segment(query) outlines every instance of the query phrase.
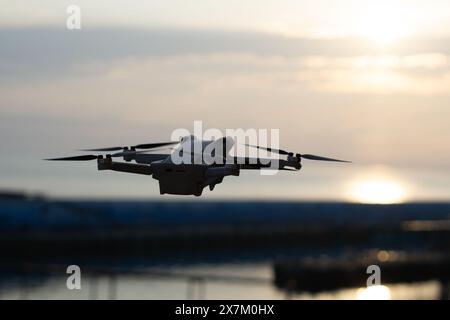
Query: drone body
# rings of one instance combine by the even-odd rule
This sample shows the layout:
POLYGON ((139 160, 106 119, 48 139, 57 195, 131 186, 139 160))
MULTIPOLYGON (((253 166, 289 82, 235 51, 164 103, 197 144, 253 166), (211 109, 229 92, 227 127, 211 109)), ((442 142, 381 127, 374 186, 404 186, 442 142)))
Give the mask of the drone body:
POLYGON ((98 170, 110 170, 122 172, 149 175, 158 180, 161 194, 190 195, 200 196, 207 185, 212 191, 216 185, 221 183, 226 176, 240 176, 240 170, 251 170, 268 169, 297 171, 301 169, 301 159, 342 162, 347 161, 305 154, 296 154, 282 150, 268 148, 256 146, 250 146, 268 151, 268 152, 286 156, 286 159, 238 157, 229 154, 235 143, 232 138, 226 137, 212 141, 199 140, 192 136, 185 136, 178 142, 168 142, 145 144, 128 147, 117 147, 85 150, 89 151, 122 151, 111 154, 104 155, 87 155, 61 158, 47 159, 57 161, 72 161, 97 160, 98 170), (178 145, 168 153, 144 153, 156 148, 164 147, 178 145), (113 161, 113 157, 122 157, 127 162, 119 162, 113 161), (136 151, 136 149, 148 149, 145 151, 136 151), (137 163, 129 163, 133 160, 137 163))

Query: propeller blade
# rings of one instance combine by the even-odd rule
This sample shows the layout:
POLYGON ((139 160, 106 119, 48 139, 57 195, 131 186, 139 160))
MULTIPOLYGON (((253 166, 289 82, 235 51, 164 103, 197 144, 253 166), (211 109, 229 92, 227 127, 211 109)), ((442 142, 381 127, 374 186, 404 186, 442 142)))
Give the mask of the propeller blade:
POLYGON ((336 159, 325 157, 315 155, 307 154, 301 154, 300 157, 304 159, 312 160, 325 161, 340 162, 351 163, 351 161, 342 160, 338 159, 336 159))
POLYGON ((107 148, 88 149, 82 149, 79 151, 119 151, 124 149, 124 147, 109 147, 107 148))
MULTIPOLYGON (((94 160, 99 158, 103 158, 103 155, 82 155, 80 156, 74 156, 58 158, 45 159, 43 160, 52 161, 85 161, 94 160)), ((145 151, 137 151, 132 152, 128 151, 129 152, 120 152, 108 155, 105 156, 108 157, 120 157, 132 154, 140 153, 144 153, 145 151)))
POLYGON ((135 151, 127 150, 125 151, 119 152, 111 154, 111 157, 118 157, 129 156, 133 156, 137 154, 143 154, 154 151, 155 150, 149 150, 135 151))
MULTIPOLYGON (((297 157, 299 157, 310 160, 327 161, 350 163, 352 162, 350 161, 336 159, 320 156, 308 154, 296 154, 297 157)), ((246 144, 246 146, 254 147, 254 148, 266 150, 270 152, 275 153, 282 155, 288 155, 293 156, 293 153, 284 150, 271 148, 252 145, 246 144)))
POLYGON ((246 144, 246 146, 254 147, 254 148, 266 150, 270 152, 275 153, 282 155, 287 155, 291 154, 287 151, 279 149, 270 148, 264 147, 253 145, 246 144))
POLYGON ((52 161, 85 161, 94 160, 98 158, 98 156, 96 155, 82 155, 80 156, 76 156, 57 158, 45 159, 43 160, 52 161))
POLYGON ((172 141, 170 142, 152 143, 145 144, 141 144, 134 146, 137 149, 150 149, 157 148, 159 147, 172 145, 180 143, 177 141, 172 141))
POLYGON ((180 142, 176 141, 172 141, 170 142, 151 143, 143 144, 139 144, 134 146, 126 147, 109 147, 105 148, 85 149, 80 150, 83 151, 118 151, 128 149, 126 148, 133 149, 131 148, 138 149, 151 149, 160 147, 165 146, 177 144, 180 142))

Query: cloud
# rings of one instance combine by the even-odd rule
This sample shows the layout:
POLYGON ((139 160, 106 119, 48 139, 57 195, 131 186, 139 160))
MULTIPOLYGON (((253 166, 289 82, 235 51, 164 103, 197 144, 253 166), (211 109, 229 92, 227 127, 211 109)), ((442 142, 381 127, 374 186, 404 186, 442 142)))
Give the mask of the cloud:
MULTIPOLYGON (((191 129, 194 120, 204 120, 204 128, 280 128, 281 144, 287 149, 300 152, 320 154, 354 160, 356 168, 377 164, 405 168, 418 176, 428 167, 434 178, 448 174, 450 159, 448 120, 450 116, 450 73, 448 44, 437 41, 420 41, 408 46, 398 44, 395 50, 381 51, 358 39, 293 39, 265 34, 163 30, 152 31, 108 29, 83 30, 79 34, 53 28, 0 30, 0 111, 0 148, 6 152, 1 160, 0 171, 4 187, 25 187, 47 190, 56 194, 146 195, 158 193, 156 185, 143 178, 110 174, 104 174, 93 180, 91 175, 98 175, 93 165, 61 166, 44 163, 39 159, 72 154, 73 149, 166 140, 174 129, 181 127, 191 129), (69 176, 72 186, 65 186, 69 176), (93 185, 85 186, 86 181, 91 181, 93 185)), ((326 197, 338 193, 341 184, 355 167, 334 167, 308 162, 302 176, 279 176, 275 183, 287 186, 289 197, 326 197)), ((234 196, 240 187, 243 195, 252 197, 255 183, 261 184, 261 180, 250 176, 248 180, 230 181, 218 195, 234 196)), ((416 178, 421 191, 434 184, 425 178, 416 178)), ((266 188, 267 196, 282 196, 284 191, 274 195, 272 186, 266 188)), ((441 194, 447 196, 446 185, 442 182, 441 194)))
POLYGON ((354 40, 333 40, 289 39, 277 36, 220 32, 140 31, 101 29, 78 34, 50 29, 14 29, 5 35, 4 29, 0 34, 7 45, 0 47, 1 74, 0 99, 3 132, 13 141, 21 141, 19 145, 7 144, 18 153, 27 147, 63 150, 68 140, 79 146, 114 141, 140 143, 139 137, 162 138, 170 135, 172 129, 181 127, 190 128, 194 120, 203 120, 206 127, 229 128, 280 128, 283 145, 294 150, 349 158, 360 163, 383 163, 387 164, 449 166, 450 152, 445 146, 450 137, 450 129, 446 119, 450 118, 450 78, 448 53, 418 46, 409 52, 378 52, 358 45, 354 40), (15 127, 26 127, 25 132, 15 132, 15 127), (25 122, 21 118, 25 114, 30 120, 25 122))
MULTIPOLYGON (((140 136, 156 127, 170 135, 171 129, 182 127, 190 128, 194 120, 203 120, 206 127, 229 128, 280 128, 282 144, 294 150, 344 156, 363 163, 381 163, 411 165, 431 164, 444 166, 450 163, 450 151, 442 146, 450 135, 450 130, 446 120, 450 116, 448 88, 449 78, 445 75, 443 79, 434 76, 430 79, 408 75, 401 70, 411 68, 400 61, 394 69, 390 64, 379 70, 375 63, 369 68, 355 66, 354 60, 329 60, 325 67, 310 66, 310 57, 258 56, 253 54, 222 53, 218 54, 188 54, 176 56, 136 57, 113 61, 100 70, 81 64, 83 76, 66 75, 63 79, 56 77, 29 83, 2 86, 0 90, 0 103, 3 107, 2 113, 27 114, 36 118, 50 116, 55 121, 71 119, 75 125, 66 128, 56 127, 48 120, 48 126, 55 127, 51 132, 72 131, 54 139, 78 135, 87 137, 86 131, 100 139, 96 132, 103 132, 102 137, 118 139, 132 128, 141 128, 135 131, 140 136), (437 155, 432 159, 426 155, 430 153, 437 155), (87 118, 92 125, 84 125, 87 118)), ((32 142, 41 137, 32 137, 32 142)), ((38 143, 45 144, 45 139, 38 143)))
MULTIPOLYGON (((404 39, 386 49, 377 47, 367 39, 357 38, 324 39, 304 38, 293 38, 270 34, 216 31, 162 29, 142 30, 144 29, 106 28, 84 29, 77 31, 70 31, 63 28, 51 27, 31 27, 27 28, 0 28, 0 79, 11 81, 18 79, 22 81, 30 77, 39 77, 51 75, 59 75, 72 71, 72 66, 82 64, 97 65, 97 68, 112 61, 135 57, 154 57, 184 55, 205 55, 225 53, 229 54, 233 53, 266 56, 296 57, 303 56, 349 57, 379 54, 386 55, 393 54, 402 56, 406 55, 411 56, 423 54, 450 54, 450 48, 448 39, 436 39, 424 38, 404 39)), ((428 62, 437 57, 427 57, 428 62)), ((416 64, 411 59, 409 64, 416 64)))

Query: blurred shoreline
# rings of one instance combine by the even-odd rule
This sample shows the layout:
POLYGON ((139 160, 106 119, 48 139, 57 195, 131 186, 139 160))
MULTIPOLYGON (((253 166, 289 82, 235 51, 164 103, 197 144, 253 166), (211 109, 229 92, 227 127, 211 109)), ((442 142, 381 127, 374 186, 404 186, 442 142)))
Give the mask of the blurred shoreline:
MULTIPOLYGON (((381 205, 332 202, 254 201, 171 201, 54 199, 14 192, 0 193, 0 248, 2 255, 0 266, 0 287, 9 285, 12 279, 18 279, 18 286, 27 292, 30 281, 45 286, 45 280, 63 276, 65 266, 75 263, 80 265, 94 283, 101 277, 108 277, 113 287, 117 277, 127 282, 130 276, 153 282, 157 279, 193 283, 200 288, 202 283, 233 283, 266 286, 266 290, 283 292, 289 297, 295 294, 329 292, 342 288, 362 286, 366 278, 365 269, 370 264, 381 265, 391 284, 434 282, 433 290, 438 290, 437 297, 443 299, 448 297, 448 271, 450 236, 450 202, 436 203, 410 203, 390 205, 381 205), (237 271, 253 266, 272 271, 274 277, 256 278, 237 271), (218 268, 226 269, 234 265, 235 275, 229 276, 222 273, 209 274, 218 268), (194 273, 185 272, 185 268, 193 268, 194 273)), ((112 298, 118 294, 113 290, 112 298)))
POLYGON ((389 205, 380 205, 330 202, 244 201, 208 201, 202 202, 180 201, 167 202, 161 201, 109 200, 55 200, 41 196, 35 197, 19 193, 1 193, 0 198, 0 222, 1 235, 0 248, 6 257, 19 258, 26 256, 77 255, 88 256, 90 252, 100 255, 123 255, 141 252, 146 255, 169 251, 182 252, 195 247, 196 251, 221 250, 245 251, 261 248, 296 248, 359 247, 363 248, 380 247, 411 250, 446 250, 450 228, 450 203, 412 203, 389 205))

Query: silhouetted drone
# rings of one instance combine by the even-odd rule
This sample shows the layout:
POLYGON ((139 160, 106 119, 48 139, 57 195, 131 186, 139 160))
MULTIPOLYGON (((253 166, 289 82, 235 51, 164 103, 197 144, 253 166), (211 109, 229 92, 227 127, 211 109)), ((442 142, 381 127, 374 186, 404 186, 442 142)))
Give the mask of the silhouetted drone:
POLYGON ((86 155, 48 159, 54 161, 76 161, 97 160, 98 170, 108 170, 147 175, 152 175, 154 179, 158 180, 161 194, 193 195, 200 196, 207 185, 212 192, 216 184, 220 184, 225 176, 239 176, 241 170, 247 170, 270 169, 296 171, 301 170, 301 159, 341 162, 350 162, 315 155, 294 153, 283 150, 250 145, 246 146, 264 150, 270 153, 285 156, 285 159, 261 158, 230 156, 230 151, 236 142, 230 137, 226 137, 212 141, 200 140, 193 136, 187 136, 178 141, 143 144, 128 147, 117 147, 82 150, 86 151, 98 151, 105 152, 120 151, 115 153, 103 155, 86 155), (169 147, 171 151, 164 153, 145 153, 169 147), (127 162, 116 162, 111 159, 117 157, 121 157, 127 162), (128 163, 133 160, 137 163, 128 163))

